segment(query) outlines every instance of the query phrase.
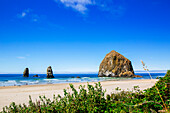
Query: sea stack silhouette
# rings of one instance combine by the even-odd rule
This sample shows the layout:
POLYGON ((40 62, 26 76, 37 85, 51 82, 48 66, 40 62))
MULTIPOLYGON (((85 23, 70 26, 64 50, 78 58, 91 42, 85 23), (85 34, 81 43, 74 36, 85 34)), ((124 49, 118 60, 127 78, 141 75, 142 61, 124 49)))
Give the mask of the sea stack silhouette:
POLYGON ((23 77, 29 77, 29 69, 27 68, 26 67, 23 73, 23 77))
POLYGON ((47 69, 47 78, 54 78, 52 68, 50 65, 47 69))
POLYGON ((35 77, 39 77, 37 73, 36 75, 32 76, 35 77))
POLYGON ((104 59, 103 60, 100 65, 99 70, 98 76, 101 77, 140 77, 135 75, 134 76, 134 71, 130 60, 125 57, 119 53, 113 50, 114 51, 112 51, 106 55, 104 59))

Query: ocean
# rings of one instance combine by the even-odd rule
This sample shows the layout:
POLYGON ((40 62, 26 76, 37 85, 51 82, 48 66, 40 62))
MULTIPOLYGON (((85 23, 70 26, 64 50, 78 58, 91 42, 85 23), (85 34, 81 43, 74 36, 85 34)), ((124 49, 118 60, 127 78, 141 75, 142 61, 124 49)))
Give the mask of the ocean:
MULTIPOLYGON (((144 76, 141 78, 131 78, 109 77, 98 77, 98 74, 54 74, 54 77, 56 78, 48 79, 46 78, 46 74, 38 74, 39 77, 34 77, 32 76, 36 74, 30 74, 29 77, 23 77, 23 75, 21 74, 0 74, 0 86, 14 86, 29 85, 46 84, 51 84, 64 83, 68 83, 85 82, 97 82, 101 81, 116 80, 126 80, 131 79, 129 80, 138 79, 150 79, 150 77, 148 73, 144 73, 140 72, 142 73, 136 73, 134 74, 144 76), (76 77, 80 77, 81 78, 76 78, 76 77)), ((165 76, 166 73, 151 73, 152 78, 154 79, 158 77, 162 77, 165 76)))

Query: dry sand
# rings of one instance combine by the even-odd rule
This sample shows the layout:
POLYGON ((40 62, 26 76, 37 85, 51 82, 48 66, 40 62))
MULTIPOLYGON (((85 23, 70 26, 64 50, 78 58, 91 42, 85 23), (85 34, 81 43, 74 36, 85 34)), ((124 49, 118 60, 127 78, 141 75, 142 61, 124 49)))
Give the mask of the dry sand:
MULTIPOLYGON (((0 87, 0 111, 1 111, 3 107, 8 105, 12 102, 14 102, 17 104, 28 103, 30 94, 33 100, 33 101, 38 100, 40 95, 44 95, 49 98, 51 99, 53 98, 53 94, 57 95, 59 94, 63 96, 63 89, 65 89, 69 88, 68 91, 72 91, 71 90, 69 87, 69 83, 66 83, 62 84, 55 84, 37 85, 32 85, 18 86, 14 86, 0 87)), ((132 80, 114 81, 103 81, 101 82, 103 89, 106 89, 106 94, 110 94, 111 92, 115 92, 115 88, 119 87, 120 88, 123 90, 127 90, 127 89, 131 90, 133 87, 138 85, 142 91, 143 90, 152 87, 156 82, 158 80, 154 79, 152 81, 150 80, 132 80)), ((87 85, 87 83, 71 83, 78 89, 79 84, 80 85, 87 85)), ((96 82, 91 82, 88 84, 93 84, 96 82)))

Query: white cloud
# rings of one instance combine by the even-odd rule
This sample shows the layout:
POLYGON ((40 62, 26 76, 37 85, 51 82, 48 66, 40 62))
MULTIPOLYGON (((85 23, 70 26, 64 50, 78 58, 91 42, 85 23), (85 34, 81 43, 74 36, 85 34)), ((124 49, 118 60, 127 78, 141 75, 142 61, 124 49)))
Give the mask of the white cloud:
POLYGON ((26 57, 20 56, 18 57, 16 58, 18 59, 26 59, 26 57))
POLYGON ((34 22, 38 22, 40 18, 39 15, 33 13, 32 9, 25 9, 27 10, 23 10, 21 13, 17 14, 17 16, 19 19, 23 19, 28 20, 34 22))
POLYGON ((96 3, 92 1, 94 0, 57 0, 55 1, 59 1, 65 5, 66 7, 70 7, 84 14, 88 9, 87 8, 88 5, 93 5, 96 3))
POLYGON ((85 14, 88 9, 89 11, 88 6, 94 6, 99 10, 108 12, 116 16, 121 16, 124 11, 124 6, 123 8, 124 2, 124 0, 117 0, 119 1, 113 0, 54 0, 58 3, 62 3, 66 7, 74 8, 73 9, 83 14, 85 14))
POLYGON ((24 12, 22 12, 21 16, 24 17, 26 16, 26 13, 24 12))
POLYGON ((18 14, 19 19, 20 18, 24 18, 27 14, 28 15, 29 12, 30 14, 30 9, 27 9, 22 12, 23 13, 18 14))

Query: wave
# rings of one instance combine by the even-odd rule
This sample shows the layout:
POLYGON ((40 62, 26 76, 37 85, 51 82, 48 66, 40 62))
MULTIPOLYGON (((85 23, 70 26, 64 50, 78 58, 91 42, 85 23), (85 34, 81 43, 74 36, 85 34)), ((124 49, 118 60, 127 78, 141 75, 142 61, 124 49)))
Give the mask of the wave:
POLYGON ((42 79, 45 81, 58 81, 60 79, 42 79))
POLYGON ((24 83, 28 83, 29 81, 24 80, 23 82, 22 80, 18 82, 24 83))
POLYGON ((37 84, 41 81, 37 80, 35 81, 28 82, 31 84, 37 84))
POLYGON ((11 83, 17 82, 14 80, 9 80, 6 82, 11 83))
POLYGON ((5 81, 4 84, 16 84, 18 83, 14 80, 7 80, 9 81, 5 81))
POLYGON ((83 81, 79 78, 71 78, 73 79, 69 79, 66 81, 71 82, 79 82, 83 81))
MULTIPOLYGON (((23 85, 27 85, 44 84, 52 84, 63 83, 67 83, 84 82, 95 82, 104 81, 108 81, 112 80, 112 81, 116 80, 117 82, 117 80, 134 79, 150 79, 150 78, 147 74, 143 73, 142 74, 138 74, 144 77, 142 78, 124 78, 120 77, 122 78, 114 77, 99 77, 92 75, 78 75, 82 78, 73 78, 69 77, 73 75, 67 75, 69 76, 63 75, 61 78, 61 76, 54 78, 50 79, 44 78, 25 78, 16 76, 15 78, 15 76, 10 78, 9 76, 8 80, 9 79, 8 81, 7 78, 2 78, 4 77, 0 78, 0 86, 6 86, 23 85)), ((151 76, 155 79, 157 77, 162 77, 166 74, 162 73, 155 73, 157 74, 151 73, 151 76)))

